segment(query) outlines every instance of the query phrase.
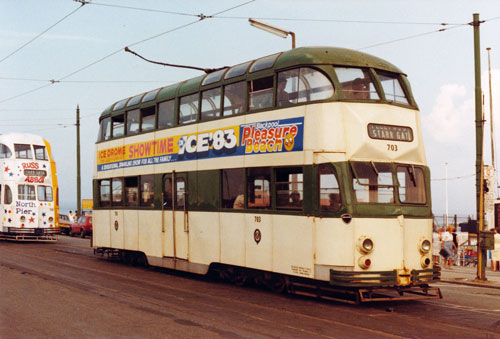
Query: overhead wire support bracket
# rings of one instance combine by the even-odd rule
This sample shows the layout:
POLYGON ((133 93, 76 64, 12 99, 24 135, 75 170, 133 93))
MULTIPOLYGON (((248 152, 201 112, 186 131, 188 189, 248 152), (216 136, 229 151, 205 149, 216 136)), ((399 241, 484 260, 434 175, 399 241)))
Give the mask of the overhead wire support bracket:
POLYGON ((183 65, 171 64, 150 60, 131 50, 127 47, 125 47, 124 50, 146 61, 151 63, 160 65, 168 67, 174 67, 191 69, 198 70, 205 72, 207 74, 223 69, 228 68, 226 65, 226 67, 214 68, 204 68, 193 66, 183 65))
POLYGON ((73 1, 77 2, 81 4, 81 6, 83 6, 90 3, 90 1, 84 0, 75 0, 73 1))

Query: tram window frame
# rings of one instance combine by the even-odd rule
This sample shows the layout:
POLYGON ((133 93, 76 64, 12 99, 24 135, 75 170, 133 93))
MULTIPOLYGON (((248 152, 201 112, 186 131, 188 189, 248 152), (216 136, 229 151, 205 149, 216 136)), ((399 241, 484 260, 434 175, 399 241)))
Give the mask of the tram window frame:
POLYGON ((405 87, 401 80, 399 75, 396 73, 386 72, 378 70, 375 70, 376 73, 383 90, 386 101, 393 103, 405 105, 410 105, 410 101, 407 93, 406 92, 405 87), (391 93, 386 89, 389 87, 385 85, 391 82, 393 86, 393 93, 391 93), (400 93, 395 93, 400 90, 400 93), (399 86, 395 86, 396 83, 399 86))
POLYGON ((103 179, 98 182, 99 192, 99 206, 102 207, 106 207, 111 206, 111 179, 103 179), (105 190, 106 186, 107 188, 107 193, 105 190))
POLYGON ((178 120, 178 125, 184 125, 197 122, 199 113, 199 98, 200 96, 198 92, 192 94, 180 97, 179 100, 179 105, 177 114, 178 120), (187 109, 191 112, 184 111, 183 113, 183 109, 187 109))
POLYGON ((133 176, 129 177, 125 177, 124 180, 125 203, 124 205, 127 207, 138 207, 139 205, 139 177, 137 176, 133 176))
POLYGON ((108 140, 112 138, 112 130, 111 117, 107 117, 107 118, 102 119, 100 123, 99 137, 99 141, 103 141, 108 140))
POLYGON ((135 109, 133 110, 127 111, 126 118, 126 134, 127 136, 134 135, 140 133, 141 121, 141 113, 139 109, 135 109))
POLYGON ((403 204, 412 204, 425 205, 427 202, 427 198, 425 177, 425 173, 423 168, 409 164, 396 164, 396 175, 398 186, 398 194, 399 202, 403 204), (405 178, 409 178, 415 188, 411 189, 405 183, 409 181, 405 178), (399 173, 403 173, 404 177, 404 183, 403 181, 399 173), (415 200, 408 200, 408 197, 415 197, 415 200), (405 199, 401 199, 404 195, 405 199), (401 168, 404 171, 400 171, 401 168))
POLYGON ((176 124, 176 119, 175 98, 170 100, 165 101, 158 103, 158 109, 157 128, 160 129, 174 127, 176 124))
POLYGON ((155 177, 152 173, 151 175, 144 175, 140 176, 140 207, 146 207, 153 208, 155 199, 155 177))
POLYGON ((111 117, 112 132, 111 137, 111 138, 115 138, 124 137, 125 135, 125 124, 126 122, 124 113, 123 113, 111 117), (114 133, 117 132, 118 134, 114 133))
POLYGON ((225 85, 223 89, 223 102, 222 115, 225 117, 240 114, 247 112, 246 106, 247 94, 247 81, 239 81, 229 84, 225 85), (231 93, 231 95, 228 94, 231 93))
POLYGON ((16 159, 33 159, 33 156, 31 146, 30 144, 14 144, 15 155, 16 159))
POLYGON ((248 209, 272 209, 271 195, 272 196, 271 190, 272 186, 272 173, 270 167, 253 167, 247 169, 246 181, 247 183, 247 194, 246 203, 248 209), (260 205, 256 200, 261 198, 262 202, 260 205), (257 192, 261 194, 260 196, 257 196, 257 192), (267 193, 267 199, 265 198, 267 193))
POLYGON ((7 159, 12 157, 12 152, 8 146, 4 144, 0 143, 0 159, 7 159))
POLYGON ((303 167, 280 167, 274 169, 274 191, 277 210, 303 210, 304 200, 304 174, 303 167))
POLYGON ((320 211, 325 212, 330 212, 334 213, 339 211, 342 207, 342 195, 337 175, 331 166, 324 164, 320 164, 318 168, 318 175, 319 199, 318 199, 320 211), (326 195, 326 198, 323 197, 326 195))
POLYGON ((43 160, 47 161, 49 160, 47 151, 45 146, 37 145, 33 145, 34 153, 36 161, 37 160, 43 160), (40 149, 42 153, 40 155, 39 153, 40 149))
POLYGON ((12 204, 13 200, 13 197, 12 190, 9 185, 5 184, 4 187, 4 196, 3 201, 4 205, 8 205, 12 204))
POLYGON ((173 190, 172 181, 172 177, 169 175, 164 175, 163 180, 163 188, 162 186, 163 192, 162 190, 163 198, 163 209, 166 210, 172 210, 172 205, 173 207, 172 200, 172 188, 173 190))
POLYGON ((18 184, 18 200, 25 200, 36 201, 36 194, 35 185, 18 184))
POLYGON ((246 177, 244 168, 237 168, 233 169, 221 169, 221 208, 228 209, 245 209, 245 181, 246 177))
POLYGON ((52 202, 53 200, 53 194, 52 187, 50 186, 38 185, 37 187, 37 191, 38 201, 52 202))
POLYGON ((341 91, 344 99, 360 101, 381 101, 381 94, 378 92, 376 82, 370 71, 370 69, 361 67, 345 67, 335 66, 334 68, 339 82, 341 91), (358 75, 352 73, 358 71, 362 73, 362 78, 359 73, 358 75))
POLYGON ((176 177, 175 180, 174 194, 175 196, 175 208, 176 210, 183 209, 183 210, 187 208, 187 182, 186 178, 182 177, 176 177))
POLYGON ((248 92, 248 110, 253 111, 263 109, 272 108, 274 104, 274 75, 269 75, 271 76, 267 76, 255 79, 249 81, 248 92))
POLYGON ((201 92, 201 110, 200 108, 201 116, 201 121, 206 121, 215 119, 221 116, 222 87, 216 87, 211 89, 205 90, 201 92))
POLYGON ((113 178, 111 179, 110 188, 110 201, 112 206, 122 206, 123 204, 123 200, 124 184, 122 178, 113 178))
POLYGON ((350 162, 351 171, 353 175, 352 186, 355 198, 358 203, 379 204, 395 204, 396 184, 394 178, 394 169, 391 163, 376 163, 372 161, 370 162, 350 162), (379 183, 379 179, 385 180, 389 178, 390 178, 392 184, 379 183), (377 183, 370 182, 370 179, 373 179, 373 175, 370 177, 368 172, 376 175, 377 183), (384 201, 384 196, 390 197, 388 201, 384 201), (380 173, 389 173, 389 175, 380 176, 380 173), (368 196, 366 198, 362 197, 361 193, 368 196), (369 172, 364 171, 368 168, 369 172), (390 192, 390 194, 384 192, 390 192))
POLYGON ((326 100, 333 97, 335 93, 335 88, 329 77, 320 70, 310 67, 300 67, 279 72, 277 76, 276 103, 276 107, 281 107, 316 101, 326 100), (316 77, 316 75, 321 77, 318 79, 312 79, 316 81, 311 81, 311 78, 316 77))
POLYGON ((143 132, 147 132, 152 131, 156 129, 156 113, 155 106, 149 106, 151 107, 142 108, 140 111, 141 118, 140 127, 140 131, 143 132))
POLYGON ((1 183, 0 185, 0 204, 2 204, 3 197, 2 194, 2 189, 3 185, 1 183))

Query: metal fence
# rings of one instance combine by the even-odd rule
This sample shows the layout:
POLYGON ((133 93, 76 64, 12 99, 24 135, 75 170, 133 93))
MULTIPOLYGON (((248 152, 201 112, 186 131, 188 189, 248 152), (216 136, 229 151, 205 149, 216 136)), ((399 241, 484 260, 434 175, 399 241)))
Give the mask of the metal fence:
POLYGON ((460 223, 465 223, 472 219, 476 219, 474 217, 469 215, 469 216, 448 215, 448 222, 446 222, 446 215, 434 215, 434 230, 438 231, 440 229, 446 229, 447 224, 449 225, 453 225, 457 231, 459 231, 459 227, 458 227, 460 223))

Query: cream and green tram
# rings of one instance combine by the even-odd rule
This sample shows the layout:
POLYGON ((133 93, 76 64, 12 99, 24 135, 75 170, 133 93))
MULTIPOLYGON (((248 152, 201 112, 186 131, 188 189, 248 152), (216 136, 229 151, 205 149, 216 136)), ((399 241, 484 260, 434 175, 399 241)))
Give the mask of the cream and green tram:
POLYGON ((247 62, 116 102, 101 114, 94 177, 94 219, 93 244, 95 252, 130 260, 147 259, 147 264, 203 274, 213 270, 237 283, 258 281, 278 290, 285 289, 297 293, 318 293, 335 299, 344 294, 350 302, 373 300, 382 291, 395 291, 400 298, 440 298, 440 291, 428 285, 440 277, 439 267, 433 266, 431 259, 432 224, 429 168, 426 164, 419 114, 406 75, 390 63, 370 55, 342 48, 315 47, 294 49, 247 62))

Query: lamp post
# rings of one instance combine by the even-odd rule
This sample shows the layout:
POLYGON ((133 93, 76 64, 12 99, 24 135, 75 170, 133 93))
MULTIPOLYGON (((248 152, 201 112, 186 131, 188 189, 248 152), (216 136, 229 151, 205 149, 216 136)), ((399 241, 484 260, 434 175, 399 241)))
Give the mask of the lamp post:
POLYGON ((249 18, 249 22, 251 26, 258 28, 272 34, 276 35, 280 37, 285 38, 289 35, 292 37, 292 49, 296 48, 295 47, 295 33, 291 31, 287 31, 268 24, 249 18))
POLYGON ((445 219, 445 229, 448 227, 449 221, 448 217, 449 213, 448 208, 448 169, 447 171, 448 164, 449 163, 445 162, 445 214, 446 212, 445 219))

